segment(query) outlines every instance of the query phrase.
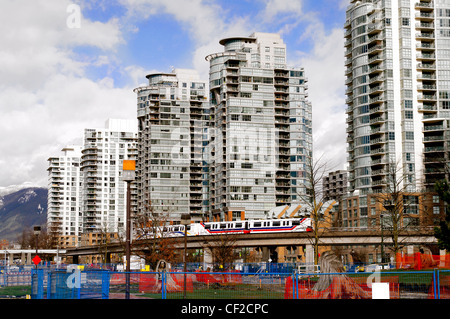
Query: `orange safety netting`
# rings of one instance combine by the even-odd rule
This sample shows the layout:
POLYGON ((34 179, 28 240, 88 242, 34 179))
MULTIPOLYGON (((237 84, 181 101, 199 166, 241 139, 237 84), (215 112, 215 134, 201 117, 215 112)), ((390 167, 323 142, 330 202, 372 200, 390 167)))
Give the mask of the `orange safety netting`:
MULTIPOLYGON (((162 284, 161 277, 157 274, 142 274, 139 283, 139 291, 146 293, 158 293, 162 292, 162 284)), ((165 286, 166 292, 180 292, 184 291, 184 274, 167 273, 165 280, 165 286)), ((186 292, 193 292, 193 275, 186 274, 186 292)))
POLYGON ((407 254, 397 253, 396 260, 396 269, 412 269, 416 270, 433 269, 450 269, 450 254, 443 255, 439 255, 423 254, 419 252, 414 254, 407 254))
POLYGON ((242 283, 242 275, 238 274, 235 275, 233 274, 208 273, 199 271, 195 273, 195 277, 198 282, 207 283, 207 284, 216 283, 242 283))
MULTIPOLYGON (((332 281, 328 288, 321 291, 317 291, 313 289, 316 282, 309 280, 299 280, 297 286, 297 292, 294 291, 294 283, 292 277, 287 277, 285 285, 285 290, 284 299, 291 299, 295 298, 302 299, 372 299, 372 291, 367 282, 367 277, 361 277, 351 278, 344 275, 332 276, 332 281)), ((390 298, 394 299, 399 298, 399 287, 398 276, 383 277, 380 282, 389 282, 390 298)))
MULTIPOLYGON (((126 284, 126 274, 124 273, 114 273, 116 274, 112 274, 110 278, 110 284, 113 285, 122 285, 126 284)), ((140 279, 138 274, 130 274, 130 283, 137 283, 141 280, 140 279)))

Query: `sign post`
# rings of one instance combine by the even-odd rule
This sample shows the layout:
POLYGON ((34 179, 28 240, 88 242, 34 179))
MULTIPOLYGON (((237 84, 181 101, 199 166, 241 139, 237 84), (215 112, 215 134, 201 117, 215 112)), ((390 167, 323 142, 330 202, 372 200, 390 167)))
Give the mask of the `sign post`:
POLYGON ((129 299, 130 289, 130 261, 131 249, 130 245, 131 237, 131 219, 130 215, 131 207, 131 189, 130 185, 135 179, 135 160, 123 160, 123 179, 127 184, 127 195, 126 218, 126 299, 129 299))

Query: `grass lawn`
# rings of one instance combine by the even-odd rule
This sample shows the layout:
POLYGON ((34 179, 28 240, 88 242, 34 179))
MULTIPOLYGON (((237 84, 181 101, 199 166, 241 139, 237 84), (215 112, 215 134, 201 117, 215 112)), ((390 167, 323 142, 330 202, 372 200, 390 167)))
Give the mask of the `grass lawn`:
MULTIPOLYGON (((208 287, 205 285, 196 285, 192 292, 186 291, 186 299, 284 299, 284 287, 274 287, 270 285, 262 285, 261 287, 253 285, 241 284, 234 284, 230 285, 224 284, 218 285, 211 285, 208 287)), ((169 292, 165 295, 167 299, 182 299, 184 295, 182 290, 179 292, 169 292)), ((145 293, 140 296, 151 298, 161 299, 161 294, 149 293, 145 293)))
POLYGON ((11 286, 9 287, 0 287, 0 296, 23 296, 30 295, 31 293, 31 286, 11 286))

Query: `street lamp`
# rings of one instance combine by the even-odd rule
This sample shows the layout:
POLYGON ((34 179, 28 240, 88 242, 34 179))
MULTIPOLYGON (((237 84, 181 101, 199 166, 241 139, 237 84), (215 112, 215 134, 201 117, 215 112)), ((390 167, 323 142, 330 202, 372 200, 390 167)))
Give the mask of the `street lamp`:
MULTIPOLYGON (((38 256, 38 238, 40 234, 41 230, 41 226, 34 226, 34 232, 36 245, 35 249, 36 247, 36 256, 38 256)), ((37 262, 36 264, 36 270, 37 268, 37 262)))
POLYGON ((381 263, 383 263, 384 259, 384 247, 383 230, 383 214, 380 214, 380 220, 381 236, 381 263))
POLYGON ((189 213, 183 213, 181 216, 181 224, 184 225, 184 256, 183 260, 184 264, 184 293, 183 298, 186 299, 186 282, 187 262, 186 258, 187 250, 187 227, 191 222, 191 217, 189 213))
POLYGON ((135 160, 123 160, 123 179, 127 184, 127 196, 126 219, 126 291, 125 296, 128 300, 130 296, 130 258, 131 250, 130 246, 131 238, 131 211, 131 184, 135 179, 135 160))

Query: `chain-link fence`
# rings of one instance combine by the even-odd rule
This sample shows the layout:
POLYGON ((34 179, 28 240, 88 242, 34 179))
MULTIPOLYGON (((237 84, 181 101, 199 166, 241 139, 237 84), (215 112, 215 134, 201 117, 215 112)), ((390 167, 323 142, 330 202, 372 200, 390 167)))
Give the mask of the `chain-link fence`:
POLYGON ((34 270, 32 275, 31 298, 38 299, 371 299, 375 298, 375 292, 383 291, 383 298, 396 299, 450 299, 450 271, 444 270, 416 271, 399 270, 352 273, 281 273, 277 272, 249 273, 240 271, 224 272, 214 272, 196 271, 183 273, 171 271, 163 272, 121 272, 106 270, 87 270, 74 269, 70 270, 34 270))

